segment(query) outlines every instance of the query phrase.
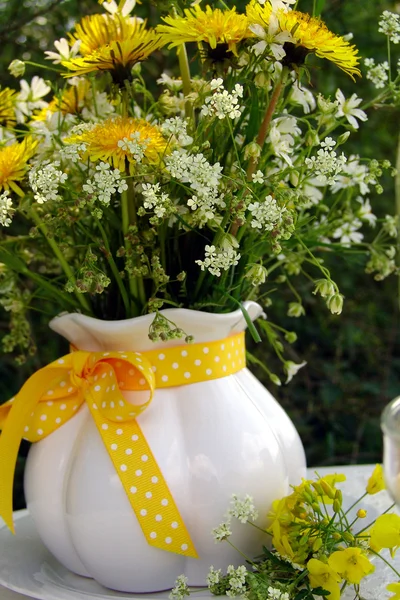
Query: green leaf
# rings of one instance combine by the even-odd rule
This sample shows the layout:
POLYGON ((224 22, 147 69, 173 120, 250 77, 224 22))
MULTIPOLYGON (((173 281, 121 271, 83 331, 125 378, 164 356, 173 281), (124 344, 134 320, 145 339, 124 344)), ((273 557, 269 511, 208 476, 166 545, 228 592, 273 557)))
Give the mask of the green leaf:
POLYGON ((315 4, 314 15, 316 17, 320 16, 324 8, 326 1, 327 0, 315 0, 315 4))
POLYGON ((326 590, 321 587, 317 587, 319 588, 313 588, 312 592, 314 596, 319 596, 326 597, 330 595, 330 592, 326 590))

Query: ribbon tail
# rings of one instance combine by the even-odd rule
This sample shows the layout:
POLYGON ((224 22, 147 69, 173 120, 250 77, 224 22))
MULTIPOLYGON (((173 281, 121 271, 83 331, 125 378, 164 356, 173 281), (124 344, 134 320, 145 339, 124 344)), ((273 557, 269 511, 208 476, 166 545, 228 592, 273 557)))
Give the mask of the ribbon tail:
POLYGON ((35 407, 39 402, 42 395, 48 388, 51 377, 49 373, 49 368, 45 368, 41 369, 31 376, 15 397, 5 422, 3 426, 3 430, 0 436, 0 514, 11 531, 15 533, 13 518, 13 482, 16 462, 17 460, 19 447, 24 433, 24 428, 29 418, 35 407))

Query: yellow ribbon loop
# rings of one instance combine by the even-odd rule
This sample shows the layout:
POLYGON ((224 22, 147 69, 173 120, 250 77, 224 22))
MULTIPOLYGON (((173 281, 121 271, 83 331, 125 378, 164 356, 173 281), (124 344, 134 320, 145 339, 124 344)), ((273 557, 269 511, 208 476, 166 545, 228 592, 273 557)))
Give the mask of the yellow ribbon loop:
POLYGON ((195 548, 166 482, 136 419, 150 404, 156 387, 168 387, 220 378, 236 372, 245 366, 244 333, 206 344, 193 344, 146 352, 97 352, 75 351, 55 361, 32 375, 15 397, 0 407, 0 427, 3 431, 0 437, 0 514, 14 533, 12 513, 12 485, 19 445, 22 437, 34 442, 41 440, 69 420, 85 401, 88 407, 148 543, 161 549, 191 557, 198 557, 195 548), (133 405, 126 401, 121 391, 149 390, 147 401, 139 405, 133 405))

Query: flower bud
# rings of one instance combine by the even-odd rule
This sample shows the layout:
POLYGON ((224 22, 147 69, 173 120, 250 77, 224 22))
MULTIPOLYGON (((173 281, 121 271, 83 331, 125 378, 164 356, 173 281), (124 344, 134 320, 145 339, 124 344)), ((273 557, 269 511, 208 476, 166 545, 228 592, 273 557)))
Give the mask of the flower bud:
POLYGON ((279 377, 275 374, 270 372, 269 377, 271 381, 271 382, 278 386, 281 386, 281 381, 279 377))
POLYGON ((245 275, 251 282, 253 286, 259 286, 265 282, 268 275, 267 269, 263 266, 259 264, 254 264, 247 272, 245 275))
POLYGON ((328 307, 332 314, 336 314, 340 315, 342 311, 343 305, 344 296, 340 293, 336 293, 330 296, 329 296, 326 302, 328 307))
POLYGON ((297 341, 297 334, 294 332, 286 332, 285 336, 284 336, 286 341, 291 344, 297 341))
POLYGON ((346 131, 338 137, 337 142, 337 147, 345 143, 349 137, 350 135, 350 131, 346 131))
POLYGON ((327 483, 328 482, 323 479, 321 479, 319 483, 324 492, 328 497, 329 498, 333 500, 336 496, 336 490, 333 489, 332 486, 327 483))
POLYGON ((362 518, 362 519, 366 517, 367 515, 367 511, 363 509, 359 509, 357 512, 357 516, 358 518, 362 518))
POLYGON ((326 279, 319 279, 314 282, 315 284, 315 288, 313 292, 313 294, 318 294, 318 293, 324 298, 333 295, 335 292, 335 287, 332 281, 330 281, 326 279))
POLYGON ((289 302, 289 307, 287 313, 288 316, 297 318, 302 316, 305 315, 305 310, 302 304, 298 302, 291 302, 290 304, 289 302))
POLYGON ((336 513, 340 512, 341 508, 341 504, 336 498, 333 502, 333 511, 336 513))
POLYGON ((314 552, 318 552, 318 551, 322 546, 322 540, 319 536, 314 542, 312 546, 312 548, 314 552))
POLYGON ((310 130, 306 132, 305 137, 305 145, 308 147, 318 146, 320 142, 319 136, 318 136, 317 132, 313 130, 310 131, 310 130))
POLYGON ((255 141, 251 141, 244 149, 244 157, 247 161, 250 158, 254 159, 258 159, 260 157, 261 153, 261 148, 259 144, 258 145, 255 141))
POLYGON ((10 64, 8 68, 11 74, 15 77, 20 77, 24 75, 25 71, 25 66, 26 68, 25 62, 21 61, 22 60, 14 59, 10 64))

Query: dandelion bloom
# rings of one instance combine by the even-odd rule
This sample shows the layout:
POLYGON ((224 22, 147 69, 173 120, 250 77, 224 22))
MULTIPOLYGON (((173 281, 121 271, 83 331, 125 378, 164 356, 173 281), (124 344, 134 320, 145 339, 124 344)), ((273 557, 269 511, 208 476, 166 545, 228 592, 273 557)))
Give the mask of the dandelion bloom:
POLYGON ((159 163, 166 150, 168 144, 159 129, 145 120, 126 117, 112 117, 91 127, 72 135, 63 141, 86 146, 83 156, 84 159, 88 158, 92 161, 104 161, 123 172, 128 170, 132 174, 137 163, 142 161, 155 164, 159 163))
POLYGON ((11 190, 21 196, 25 194, 16 182, 23 179, 29 167, 28 163, 29 159, 33 156, 38 142, 33 140, 31 137, 26 137, 21 143, 15 142, 0 149, 0 190, 11 190))
POLYGON ((308 575, 311 587, 316 588, 320 587, 329 592, 326 600, 340 600, 340 588, 339 583, 341 579, 337 572, 328 565, 317 559, 312 558, 307 562, 308 575))
POLYGON ((15 110, 14 109, 17 98, 17 92, 9 88, 5 88, 0 91, 0 124, 8 127, 12 127, 16 122, 15 110))
POLYGON ((70 77, 72 72, 76 75, 82 75, 97 71, 110 71, 115 82, 122 82, 126 79, 130 79, 132 67, 137 63, 147 59, 149 55, 161 46, 161 38, 151 29, 146 29, 146 23, 138 19, 124 16, 120 14, 110 15, 103 15, 95 14, 84 17, 76 26, 74 35, 70 35, 70 42, 73 46, 77 40, 81 41, 79 51, 81 55, 61 61, 61 64, 69 70, 64 76, 70 77))
POLYGON ((86 99, 91 90, 90 80, 82 79, 76 85, 72 85, 61 91, 59 95, 54 97, 50 102, 47 107, 43 108, 39 113, 33 116, 33 121, 41 121, 45 120, 48 113, 52 113, 59 112, 63 115, 71 114, 72 115, 79 115, 84 107, 86 99))
POLYGON ((373 495, 385 489, 385 485, 383 475, 383 468, 381 464, 377 464, 375 467, 373 472, 367 483, 366 490, 368 494, 373 495))
POLYGON ((184 11, 185 16, 169 16, 162 18, 167 25, 159 25, 156 29, 162 36, 164 43, 169 43, 170 47, 174 47, 186 42, 196 42, 201 46, 206 45, 206 56, 216 62, 224 58, 227 52, 237 56, 238 52, 237 46, 244 40, 253 35, 248 28, 248 21, 246 15, 237 14, 235 7, 229 10, 213 9, 207 5, 204 10, 198 5, 184 11))
MULTIPOLYGON (((357 66, 359 62, 358 50, 342 37, 335 34, 329 30, 321 19, 312 17, 308 14, 297 11, 285 11, 281 9, 274 13, 279 23, 279 30, 290 32, 295 42, 285 42, 284 47, 286 54, 282 61, 283 64, 292 65, 302 65, 308 53, 314 53, 320 58, 324 58, 334 63, 354 80, 354 75, 360 76, 360 71, 357 66)), ((258 24, 267 29, 273 12, 271 5, 266 2, 263 6, 254 0, 247 7, 246 12, 248 19, 249 25, 258 24)))
POLYGON ((353 547, 349 547, 335 552, 329 557, 328 562, 329 566, 333 569, 351 584, 359 584, 362 578, 371 573, 375 570, 375 567, 369 560, 363 552, 361 548, 353 547))

